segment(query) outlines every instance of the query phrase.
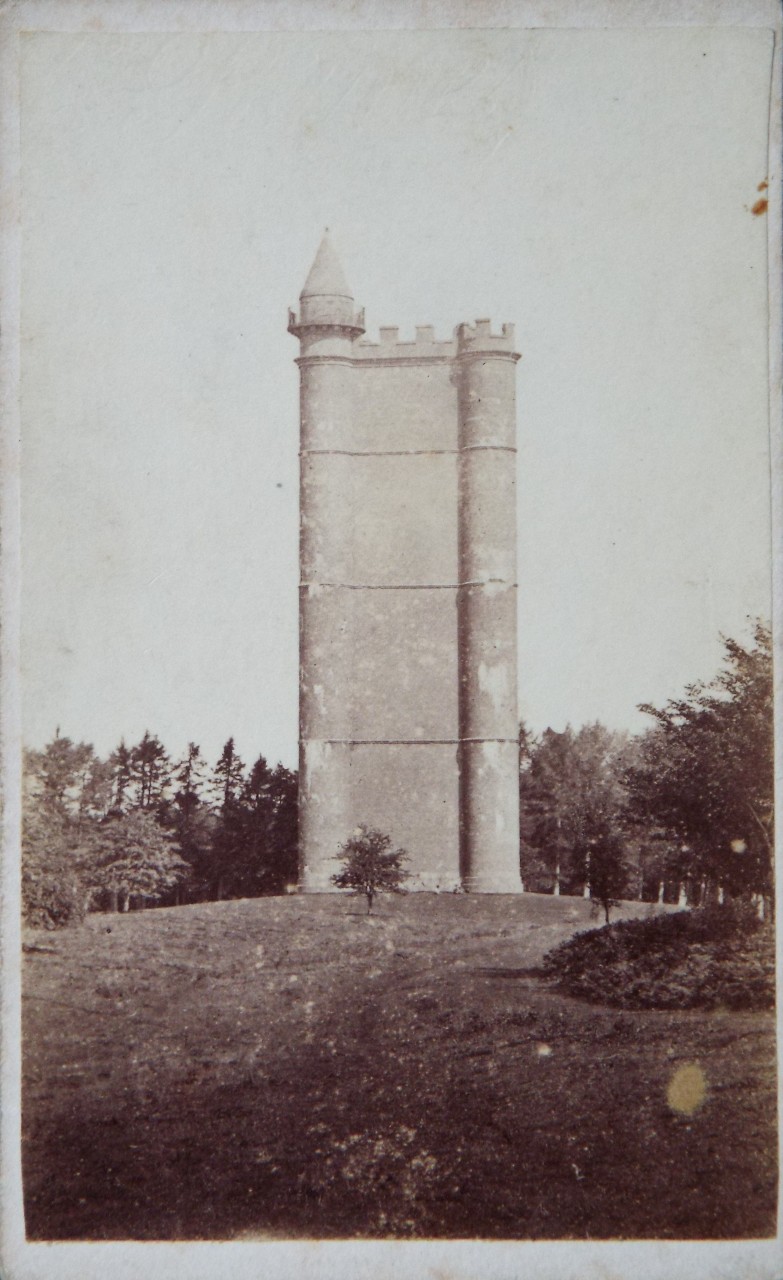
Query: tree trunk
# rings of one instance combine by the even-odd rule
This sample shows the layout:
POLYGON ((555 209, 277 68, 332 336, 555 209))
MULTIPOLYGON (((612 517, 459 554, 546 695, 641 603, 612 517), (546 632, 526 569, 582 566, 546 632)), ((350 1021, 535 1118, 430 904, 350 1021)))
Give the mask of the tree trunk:
POLYGON ((115 913, 119 911, 119 898, 118 891, 112 889, 109 893, 110 911, 115 913))
POLYGON ((685 883, 680 883, 678 897, 678 907, 682 908, 687 907, 688 903, 686 888, 685 883))
POLYGON ((717 899, 718 905, 724 905, 725 897, 724 888, 722 884, 718 884, 717 889, 717 899))
POLYGON ((661 880, 658 887, 658 899, 657 897, 658 904, 663 904, 665 900, 665 882, 661 880))
POLYGON ((371 912, 374 898, 374 894, 372 890, 367 892, 368 912, 368 916, 371 912))
POLYGON ((553 896, 560 896, 561 891, 560 878, 560 865, 558 861, 555 870, 555 875, 553 891, 553 896))

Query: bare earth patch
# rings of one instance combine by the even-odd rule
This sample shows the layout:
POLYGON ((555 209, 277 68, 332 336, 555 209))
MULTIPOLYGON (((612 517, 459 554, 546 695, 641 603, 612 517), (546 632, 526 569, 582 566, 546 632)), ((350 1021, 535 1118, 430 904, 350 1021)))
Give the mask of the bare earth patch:
POLYGON ((764 1011, 616 1010, 559 995, 537 972, 545 952, 577 930, 593 926, 588 903, 572 898, 412 895, 383 901, 369 919, 361 902, 336 896, 262 899, 90 918, 82 928, 30 938, 43 947, 25 955, 23 1142, 27 1230, 31 1239, 199 1239, 380 1236, 518 1238, 732 1238, 774 1235, 777 1191, 774 1014, 764 1011))

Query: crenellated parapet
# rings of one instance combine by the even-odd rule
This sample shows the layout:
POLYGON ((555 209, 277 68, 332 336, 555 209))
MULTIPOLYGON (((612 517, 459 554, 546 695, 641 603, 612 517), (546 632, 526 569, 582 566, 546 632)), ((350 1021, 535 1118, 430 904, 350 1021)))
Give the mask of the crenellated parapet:
POLYGON ((416 326, 414 340, 401 340, 399 326, 380 326, 379 331, 379 342, 373 342, 365 338, 355 343, 352 352, 352 357, 358 361, 366 362, 377 361, 437 360, 441 362, 454 359, 457 353, 456 332, 450 339, 440 340, 435 337, 434 325, 416 326))
POLYGON ((477 357, 486 355, 505 356, 515 361, 520 358, 515 349, 515 332, 513 324, 503 324, 500 334, 493 334, 490 319, 477 319, 474 325, 463 323, 456 327, 457 356, 477 357))

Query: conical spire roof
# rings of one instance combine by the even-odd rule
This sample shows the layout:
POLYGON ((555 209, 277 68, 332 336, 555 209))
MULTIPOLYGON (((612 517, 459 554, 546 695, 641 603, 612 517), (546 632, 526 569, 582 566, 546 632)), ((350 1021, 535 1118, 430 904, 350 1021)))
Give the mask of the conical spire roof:
POLYGON ((300 296, 301 299, 318 296, 342 297, 353 300, 353 296, 336 253, 327 227, 325 231, 315 258, 300 296))

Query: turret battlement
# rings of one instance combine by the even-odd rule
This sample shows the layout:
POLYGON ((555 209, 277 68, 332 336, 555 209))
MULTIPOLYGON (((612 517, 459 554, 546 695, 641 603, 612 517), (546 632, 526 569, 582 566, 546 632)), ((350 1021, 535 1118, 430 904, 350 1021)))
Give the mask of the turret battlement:
POLYGON ((365 313, 363 308, 354 311, 351 300, 337 299, 328 296, 304 299, 299 313, 292 308, 288 310, 288 331, 298 337, 305 328, 331 328, 345 331, 350 336, 356 336, 364 332, 365 313))
POLYGON ((459 355, 486 353, 504 353, 519 358, 514 349, 515 341, 514 324, 503 324, 500 334, 493 334, 491 320, 483 318, 476 320, 474 325, 464 324, 457 326, 456 335, 459 355))

